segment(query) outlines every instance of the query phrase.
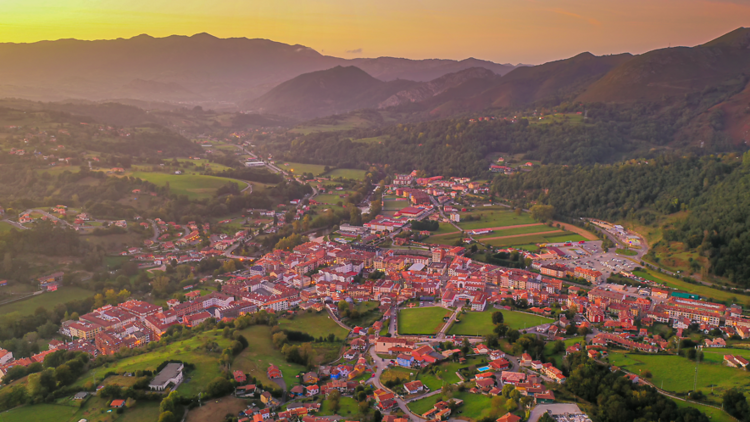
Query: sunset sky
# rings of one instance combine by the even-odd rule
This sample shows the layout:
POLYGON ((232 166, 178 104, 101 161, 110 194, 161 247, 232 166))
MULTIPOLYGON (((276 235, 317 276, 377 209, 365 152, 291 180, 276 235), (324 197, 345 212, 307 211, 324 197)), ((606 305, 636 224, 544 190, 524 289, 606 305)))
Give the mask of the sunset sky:
POLYGON ((325 54, 347 58, 389 56, 416 58, 444 58, 461 59, 472 57, 500 62, 535 64, 568 57, 587 50, 598 55, 626 52, 639 53, 661 47, 699 44, 742 26, 750 25, 750 1, 744 0, 0 0, 0 42, 29 42, 63 38, 96 39, 127 38, 144 33, 158 37, 175 34, 186 35, 207 32, 221 38, 232 37, 265 38, 285 43, 307 45, 325 54))

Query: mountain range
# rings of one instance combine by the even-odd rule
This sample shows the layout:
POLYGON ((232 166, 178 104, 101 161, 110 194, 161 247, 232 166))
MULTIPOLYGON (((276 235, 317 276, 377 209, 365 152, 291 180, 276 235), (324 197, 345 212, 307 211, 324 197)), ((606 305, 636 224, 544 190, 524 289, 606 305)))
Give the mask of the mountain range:
POLYGON ((505 74, 515 67, 474 59, 461 60, 413 60, 387 57, 350 60, 323 55, 303 45, 290 45, 262 39, 233 38, 221 39, 204 33, 191 36, 172 36, 161 38, 142 35, 127 39, 87 41, 68 39, 23 44, 0 43, 0 97, 14 97, 39 100, 85 99, 90 100, 128 99, 216 105, 231 105, 258 97, 277 85, 302 74, 342 66, 356 66, 378 79, 385 81, 404 79, 421 82, 473 67, 483 67, 497 74, 505 74))
POLYGON ((750 74, 750 29, 740 28, 713 41, 693 47, 680 47, 655 50, 639 55, 624 54, 600 56, 585 52, 568 59, 551 62, 536 66, 519 66, 504 74, 486 68, 471 68, 444 75, 427 82, 383 81, 379 83, 364 72, 357 72, 352 68, 331 69, 303 75, 285 82, 257 99, 245 102, 243 106, 255 111, 281 114, 301 118, 317 117, 364 108, 379 108, 399 106, 408 103, 415 104, 430 115, 445 117, 467 111, 481 111, 489 108, 522 107, 534 104, 553 106, 565 101, 624 103, 639 101, 658 101, 716 89, 743 75, 750 74))

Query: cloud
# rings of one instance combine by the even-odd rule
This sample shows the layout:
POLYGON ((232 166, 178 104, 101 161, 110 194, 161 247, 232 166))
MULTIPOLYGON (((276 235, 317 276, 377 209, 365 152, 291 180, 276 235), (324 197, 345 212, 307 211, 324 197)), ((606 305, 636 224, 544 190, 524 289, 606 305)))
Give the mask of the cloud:
POLYGON ((356 48, 358 49, 348 50, 344 51, 348 54, 360 54, 364 51, 363 50, 362 48, 356 48))

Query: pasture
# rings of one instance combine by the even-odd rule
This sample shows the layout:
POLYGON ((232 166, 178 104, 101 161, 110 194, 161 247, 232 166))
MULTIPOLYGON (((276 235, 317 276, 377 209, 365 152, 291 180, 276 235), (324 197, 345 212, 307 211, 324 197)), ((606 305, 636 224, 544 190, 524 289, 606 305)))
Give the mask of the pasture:
POLYGON ((441 307, 435 306, 406 309, 400 311, 398 317, 398 330, 399 334, 407 334, 430 335, 438 333, 444 324, 443 318, 451 316, 451 311, 441 307))

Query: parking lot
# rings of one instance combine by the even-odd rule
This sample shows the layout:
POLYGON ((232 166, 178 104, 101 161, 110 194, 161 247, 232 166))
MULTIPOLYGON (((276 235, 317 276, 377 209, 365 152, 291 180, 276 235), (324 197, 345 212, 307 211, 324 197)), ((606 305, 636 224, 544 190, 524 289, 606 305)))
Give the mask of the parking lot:
POLYGON ((548 246, 554 246, 563 251, 567 256, 567 258, 546 260, 540 261, 544 264, 557 263, 572 267, 580 267, 598 271, 604 275, 604 279, 608 278, 612 273, 616 273, 620 271, 631 271, 640 265, 623 256, 616 254, 614 248, 610 248, 609 252, 605 253, 601 250, 602 241, 588 241, 583 244, 575 244, 571 246, 562 246, 562 244, 548 244, 548 246))

